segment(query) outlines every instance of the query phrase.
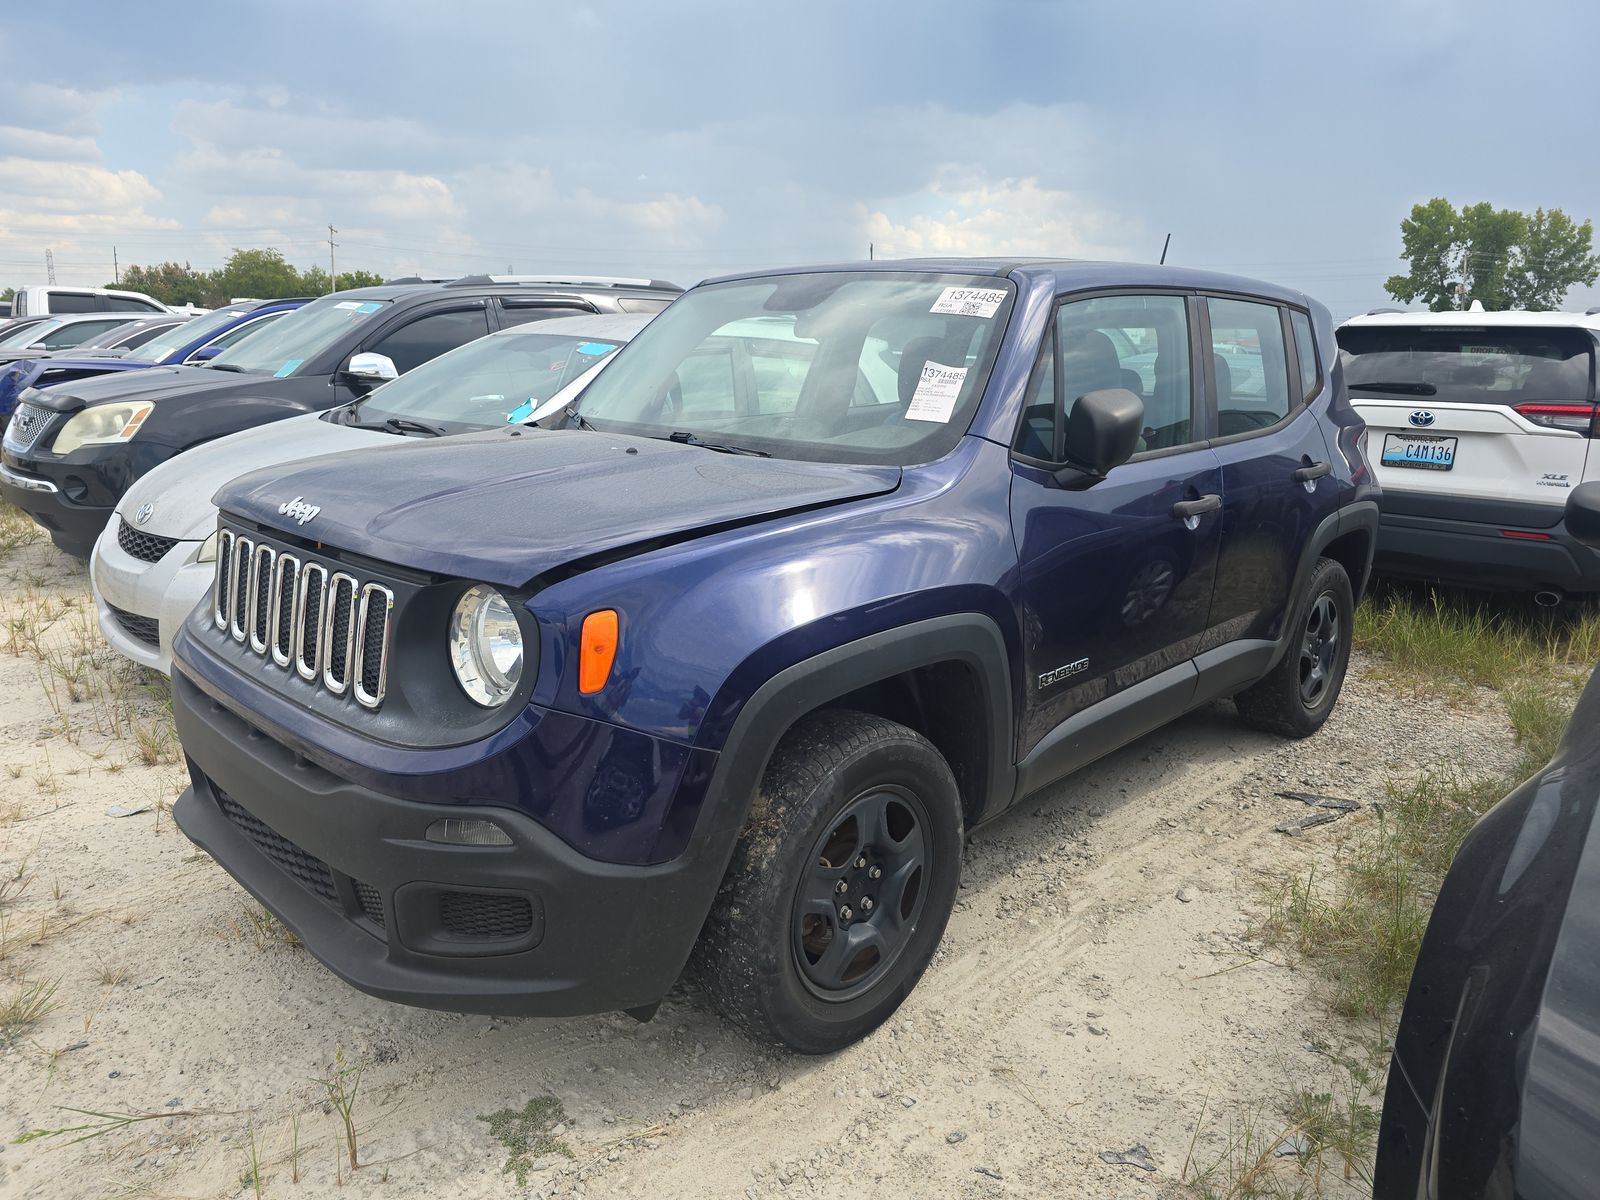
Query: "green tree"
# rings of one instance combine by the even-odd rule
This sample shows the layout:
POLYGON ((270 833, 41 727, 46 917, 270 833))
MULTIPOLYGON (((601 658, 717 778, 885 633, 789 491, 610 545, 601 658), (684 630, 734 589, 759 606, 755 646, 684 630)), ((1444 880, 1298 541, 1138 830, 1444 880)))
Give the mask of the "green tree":
POLYGON ((305 294, 303 281, 297 269, 286 261, 280 251, 271 248, 235 250, 223 266, 210 274, 208 282, 211 307, 222 304, 235 297, 266 299, 289 297, 305 294))
POLYGON ((1575 223, 1560 209, 1538 210, 1531 216, 1512 210, 1497 210, 1486 201, 1457 210, 1441 197, 1414 206, 1401 224, 1402 256, 1410 262, 1409 274, 1392 276, 1385 284, 1386 292, 1402 302, 1423 301, 1433 312, 1467 307, 1474 299, 1490 310, 1559 307, 1572 285, 1592 285, 1600 275, 1600 256, 1593 252, 1592 222, 1575 223))
POLYGON ((120 281, 109 282, 103 286, 143 292, 167 305, 204 304, 208 289, 208 278, 205 272, 197 272, 187 263, 167 262, 148 267, 131 266, 124 271, 120 281))
POLYGON ((1509 307, 1528 309, 1556 309, 1561 305, 1569 288, 1575 284, 1592 286, 1600 276, 1600 257, 1592 252, 1593 228, 1590 219, 1576 225, 1562 210, 1539 208, 1526 222, 1520 261, 1507 276, 1506 285, 1509 307))

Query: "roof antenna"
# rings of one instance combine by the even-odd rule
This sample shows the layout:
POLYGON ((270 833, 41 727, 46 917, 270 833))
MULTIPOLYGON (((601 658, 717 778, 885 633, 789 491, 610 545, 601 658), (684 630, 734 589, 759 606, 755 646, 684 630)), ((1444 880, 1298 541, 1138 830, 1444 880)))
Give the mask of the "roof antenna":
POLYGON ((1171 239, 1170 231, 1166 236, 1158 265, 1164 265, 1171 239))

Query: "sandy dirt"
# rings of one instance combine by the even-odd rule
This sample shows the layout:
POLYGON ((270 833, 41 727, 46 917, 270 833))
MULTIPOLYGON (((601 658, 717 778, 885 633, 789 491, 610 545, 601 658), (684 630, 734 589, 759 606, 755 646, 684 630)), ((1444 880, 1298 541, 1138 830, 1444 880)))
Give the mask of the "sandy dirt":
POLYGON ((176 830, 167 809, 184 782, 180 759, 163 739, 162 693, 96 646, 84 570, 43 543, 12 549, 0 565, 0 612, 9 641, 0 668, 0 1003, 26 981, 58 981, 52 1010, 0 1052, 0 1196, 253 1196, 247 1173, 253 1140, 266 1196, 975 1197, 1177 1197, 1185 1159, 1215 1160, 1232 1124, 1291 1085, 1333 1084, 1358 1032, 1337 1027, 1317 998, 1317 979, 1250 940, 1266 880, 1316 862, 1370 814, 1390 774, 1440 761, 1493 767, 1511 754, 1510 728, 1492 701, 1461 709, 1395 696, 1359 661, 1336 716, 1317 738, 1295 745, 1243 730, 1226 703, 1198 712, 1029 801, 971 839, 957 910, 934 965, 897 1017, 865 1042, 830 1059, 796 1059, 750 1043, 681 986, 645 1026, 619 1014, 555 1022, 456 1016, 398 1007, 351 991, 272 926, 236 884, 176 830), (552 1094, 567 1113, 557 1134, 575 1157, 545 1156, 519 1188, 481 1115, 552 1094), (354 1111, 363 1166, 351 1174, 320 1085, 338 1050, 364 1067, 354 1111), (1357 799, 1367 810, 1291 840, 1272 826, 1309 810, 1273 795, 1289 787, 1357 799), (15 1144, 24 1131, 95 1123, 72 1109, 152 1118, 70 1145, 66 1136, 15 1144), (1147 1146, 1155 1170, 1102 1163, 1099 1153, 1147 1146))

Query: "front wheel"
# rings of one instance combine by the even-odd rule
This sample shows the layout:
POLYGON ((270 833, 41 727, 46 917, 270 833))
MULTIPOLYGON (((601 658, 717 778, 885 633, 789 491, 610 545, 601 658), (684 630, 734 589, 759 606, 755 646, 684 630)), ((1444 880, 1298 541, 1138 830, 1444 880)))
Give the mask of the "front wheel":
POLYGON ((1306 589, 1292 613, 1286 653, 1277 666, 1263 679, 1234 698, 1241 717, 1252 726, 1287 737, 1304 738, 1318 731, 1331 713, 1343 686, 1352 644, 1354 617, 1353 591, 1346 571, 1336 560, 1320 558, 1313 569, 1306 589))
POLYGON ((831 1053, 861 1038, 890 1016, 919 980, 941 938, 958 888, 963 827, 959 793, 949 766, 929 741, 905 726, 869 714, 826 710, 804 718, 783 738, 765 772, 758 798, 695 950, 693 967, 722 1013, 757 1035, 803 1053, 831 1053))

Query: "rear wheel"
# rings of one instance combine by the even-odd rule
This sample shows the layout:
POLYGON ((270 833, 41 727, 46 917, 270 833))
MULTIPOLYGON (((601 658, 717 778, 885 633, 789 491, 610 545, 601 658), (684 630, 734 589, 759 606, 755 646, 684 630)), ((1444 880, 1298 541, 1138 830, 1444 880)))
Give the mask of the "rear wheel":
POLYGON ((1270 674, 1234 698, 1240 715, 1249 725, 1288 737, 1301 738, 1315 733, 1329 717, 1342 689, 1351 650, 1354 616, 1353 591, 1347 574, 1340 563, 1324 557, 1318 561, 1291 618, 1288 650, 1270 674))
POLYGON ((695 950, 694 968, 722 1012, 757 1035, 804 1053, 829 1053, 859 1039, 887 1018, 916 984, 943 935, 958 884, 962 835, 961 805, 954 778, 940 753, 915 731, 877 716, 826 710, 803 719, 780 743, 762 781, 757 803, 695 950))

